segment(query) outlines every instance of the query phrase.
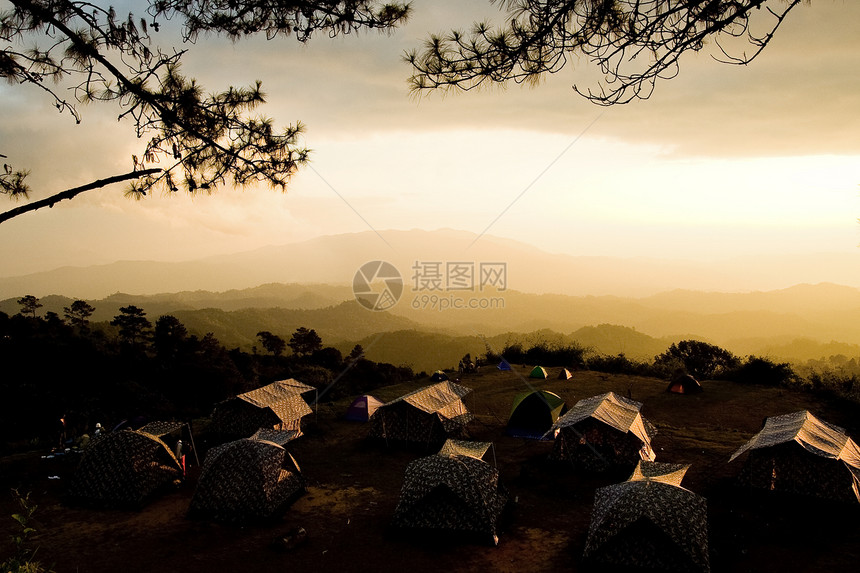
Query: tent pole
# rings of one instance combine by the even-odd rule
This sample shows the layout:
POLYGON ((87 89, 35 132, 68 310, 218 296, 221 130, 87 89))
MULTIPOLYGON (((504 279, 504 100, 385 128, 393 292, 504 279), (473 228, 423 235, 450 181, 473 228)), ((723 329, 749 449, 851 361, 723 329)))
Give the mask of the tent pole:
POLYGON ((200 466, 200 464, 196 446, 194 442, 193 433, 192 431, 189 423, 185 423, 186 427, 188 428, 191 444, 195 455, 195 459, 198 466, 200 466))

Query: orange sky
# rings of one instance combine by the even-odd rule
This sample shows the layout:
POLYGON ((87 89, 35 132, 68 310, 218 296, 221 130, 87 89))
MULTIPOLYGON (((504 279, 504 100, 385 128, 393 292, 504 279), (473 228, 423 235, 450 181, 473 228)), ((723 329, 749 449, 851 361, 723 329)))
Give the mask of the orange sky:
MULTIPOLYGON (((210 37, 191 47, 183 68, 210 90, 262 80, 269 102, 263 111, 282 125, 300 120, 307 124, 306 144, 314 150, 312 167, 299 173, 287 195, 264 189, 224 190, 211 197, 152 197, 138 203, 123 198, 121 188, 106 189, 0 225, 0 277, 71 265, 86 265, 122 259, 180 260, 368 229, 453 228, 517 239, 556 253, 703 259, 762 253, 855 252, 859 243, 860 81, 860 2, 820 0, 794 10, 767 51, 748 68, 720 65, 704 52, 683 59, 679 78, 659 84, 651 100, 603 110, 574 95, 569 87, 590 77, 588 69, 570 66, 536 88, 508 88, 443 97, 409 98, 406 80, 410 69, 400 60, 403 51, 419 45, 428 32, 465 27, 480 16, 500 17, 490 3, 415 1, 412 21, 391 36, 368 34, 334 40, 319 37, 304 47, 291 39, 242 41, 236 44, 210 37)), ((95 105, 85 107, 82 126, 52 112, 49 102, 33 91, 0 85, 0 149, 16 167, 31 168, 34 198, 127 170, 140 147, 127 124, 115 122, 117 110, 95 105)))

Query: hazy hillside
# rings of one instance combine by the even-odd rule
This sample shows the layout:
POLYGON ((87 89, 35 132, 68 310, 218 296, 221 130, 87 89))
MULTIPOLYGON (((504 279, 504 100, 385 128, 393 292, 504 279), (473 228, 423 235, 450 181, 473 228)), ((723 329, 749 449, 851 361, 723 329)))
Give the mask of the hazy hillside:
MULTIPOLYGON (((228 311, 252 308, 278 308, 307 310, 331 307, 353 298, 351 287, 316 284, 266 284, 252 288, 220 292, 204 291, 188 291, 150 295, 136 295, 124 293, 116 293, 101 299, 87 299, 95 309, 92 321, 108 321, 118 314, 120 306, 134 305, 144 308, 149 316, 153 317, 182 310, 217 309, 228 311)), ((68 296, 51 295, 40 298, 41 313, 55 312, 62 317, 64 307, 70 306, 74 299, 68 296)), ((18 296, 0 301, 0 311, 13 314, 19 311, 21 307, 16 303, 18 296)))
POLYGON ((779 313, 790 312, 800 315, 819 315, 830 312, 839 312, 852 308, 860 308, 860 289, 826 282, 818 282, 814 284, 799 284, 783 289, 743 293, 687 291, 676 289, 640 299, 642 303, 650 307, 703 313, 724 313, 740 311, 766 310, 779 313))
POLYGON ((521 242, 467 232, 444 229, 435 231, 424 230, 367 232, 320 237, 308 241, 185 262, 124 261, 85 268, 67 267, 24 276, 0 277, 0 298, 32 294, 42 297, 53 293, 82 298, 101 298, 116 292, 143 294, 184 291, 243 289, 266 283, 318 283, 350 285, 357 268, 368 261, 385 260, 395 264, 408 285, 413 279, 415 262, 499 262, 507 264, 507 288, 521 292, 590 295, 646 296, 677 288, 710 291, 736 292, 777 289, 800 283, 832 282, 860 288, 860 253, 795 255, 783 257, 751 257, 700 263, 678 260, 573 256, 548 253, 521 242))
MULTIPOLYGON (((429 372, 437 369, 455 368, 464 354, 470 353, 474 359, 482 355, 489 349, 499 353, 509 344, 520 344, 525 348, 541 343, 552 345, 563 345, 578 344, 600 354, 613 354, 624 353, 630 357, 649 359, 666 350, 675 339, 656 339, 626 327, 604 324, 599 326, 585 327, 569 334, 565 334, 547 329, 530 332, 510 332, 488 337, 479 334, 456 336, 411 330, 391 332, 370 336, 358 341, 365 350, 367 357, 372 360, 407 365, 418 371, 423 370, 429 372)), ((351 345, 340 345, 339 349, 345 353, 351 349, 351 345)))
MULTIPOLYGON (((401 330, 371 335, 355 341, 365 350, 365 354, 370 360, 410 366, 415 372, 432 372, 439 369, 456 368, 460 359, 469 352, 474 358, 484 353, 485 347, 481 338, 477 336, 456 336, 413 330, 401 330)), ((355 344, 351 343, 336 345, 346 355, 355 344)))
MULTIPOLYGON (((96 309, 93 321, 108 321, 119 312, 120 307, 133 304, 144 309, 152 322, 161 314, 173 314, 198 336, 211 332, 228 347, 240 346, 247 349, 257 343, 256 333, 266 329, 287 339, 300 326, 316 329, 325 342, 347 351, 357 342, 365 346, 375 340, 367 355, 374 360, 409 364, 419 370, 455 366, 464 353, 483 353, 487 345, 498 350, 508 342, 569 344, 575 342, 604 354, 624 353, 631 358, 648 359, 666 349, 670 343, 685 338, 698 338, 724 347, 739 355, 757 354, 785 360, 803 361, 839 354, 860 357, 860 290, 831 284, 803 285, 768 292, 718 293, 677 290, 641 298, 522 293, 515 291, 472 293, 476 296, 499 298, 501 308, 441 311, 429 308, 414 308, 412 301, 421 294, 408 291, 390 312, 369 312, 354 302, 350 287, 319 284, 268 284, 252 288, 222 292, 192 291, 153 295, 135 295, 116 293, 105 298, 88 300, 96 309)), ((73 299, 60 296, 43 296, 40 313, 55 312, 60 315, 73 299)), ((0 311, 13 314, 20 310, 15 297, 0 302, 0 311)))
POLYGON ((354 341, 380 333, 416 328, 416 324, 407 319, 386 313, 372 313, 353 302, 344 302, 339 305, 322 309, 305 310, 274 308, 252 308, 234 311, 215 309, 177 311, 173 313, 190 331, 199 333, 212 332, 226 346, 250 346, 258 343, 256 332, 267 330, 279 335, 287 340, 296 329, 303 326, 314 329, 326 345, 335 345, 344 341, 354 341))

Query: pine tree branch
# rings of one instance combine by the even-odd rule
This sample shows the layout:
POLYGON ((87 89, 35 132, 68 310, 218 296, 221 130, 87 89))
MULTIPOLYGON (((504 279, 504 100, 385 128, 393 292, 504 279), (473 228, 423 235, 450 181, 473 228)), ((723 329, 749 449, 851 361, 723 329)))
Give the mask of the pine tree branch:
POLYGON ((57 203, 66 199, 71 199, 80 194, 87 191, 100 188, 115 183, 135 179, 163 171, 159 168, 151 168, 149 169, 137 170, 124 174, 98 180, 85 185, 63 191, 49 197, 20 206, 0 214, 0 223, 4 222, 25 213, 37 210, 46 207, 52 207, 57 203))

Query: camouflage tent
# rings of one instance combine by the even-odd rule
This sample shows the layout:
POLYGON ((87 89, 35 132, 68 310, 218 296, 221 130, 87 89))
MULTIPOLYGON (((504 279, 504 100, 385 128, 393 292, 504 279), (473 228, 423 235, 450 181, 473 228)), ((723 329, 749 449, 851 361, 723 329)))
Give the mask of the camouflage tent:
POLYGON ((261 428, 250 437, 253 439, 272 442, 280 446, 284 446, 288 443, 300 436, 299 431, 291 430, 281 430, 261 428))
POLYGON ((164 442, 154 435, 134 430, 126 429, 105 434, 91 440, 82 455, 78 466, 71 480, 68 493, 73 500, 108 507, 141 507, 160 489, 170 485, 180 483, 183 473, 179 463, 164 442))
POLYGON ((313 412, 302 396, 307 393, 313 392, 317 389, 292 379, 287 379, 236 396, 217 405, 213 414, 209 431, 226 439, 248 437, 261 428, 284 430, 293 430, 301 433, 301 418, 313 412))
POLYGON ((748 457, 738 479, 739 483, 753 487, 813 496, 821 498, 850 502, 860 501, 860 447, 846 434, 844 429, 821 420, 806 410, 793 413, 770 417, 765 420, 762 430, 732 455, 730 463, 748 451, 748 457))
POLYGON ((181 431, 186 425, 184 422, 172 421, 154 421, 146 424, 138 429, 138 431, 162 438, 167 435, 181 431))
POLYGON ((438 455, 464 455, 472 457, 476 459, 483 459, 493 445, 491 442, 483 442, 448 439, 439 450, 438 455))
POLYGON ((473 418, 462 399, 472 390, 450 381, 444 381, 414 391, 385 404, 377 409, 371 418, 370 437, 383 439, 388 443, 392 441, 406 443, 422 444, 426 447, 439 447, 448 437, 465 437, 465 427, 473 418))
POLYGON ((397 529, 428 533, 454 534, 485 541, 498 542, 497 529, 499 518, 509 499, 508 492, 498 483, 498 471, 485 462, 470 455, 442 452, 413 461, 407 466, 399 501, 395 510, 392 526, 397 529))
POLYGON ((709 572, 707 509, 705 499, 681 486, 681 481, 689 466, 641 461, 628 481, 597 489, 593 511, 583 556, 584 560, 598 568, 616 567, 665 572, 709 572))
POLYGON ((251 438, 245 438, 214 447, 207 454, 197 487, 192 498, 189 513, 193 517, 204 517, 221 521, 240 522, 277 517, 294 499, 304 491, 304 482, 297 464, 291 455, 281 446, 273 442, 251 438))
POLYGON ((182 444, 181 439, 184 431, 187 431, 187 435, 193 443, 193 436, 191 436, 191 430, 189 425, 183 422, 173 421, 152 421, 139 428, 138 431, 156 436, 167 445, 167 446, 180 461, 180 465, 184 465, 181 449, 182 444))
POLYGON ((554 437, 555 441, 551 459, 569 461, 579 468, 591 471, 605 471, 616 468, 633 467, 639 459, 653 461, 655 456, 650 444, 656 430, 640 413, 641 403, 620 396, 612 392, 580 400, 565 414, 558 419, 544 437, 554 437))

